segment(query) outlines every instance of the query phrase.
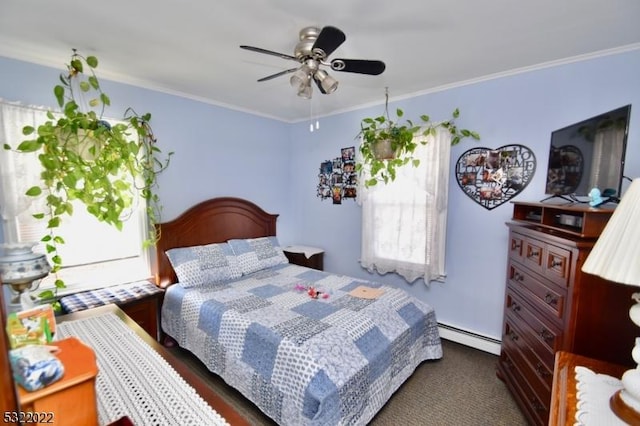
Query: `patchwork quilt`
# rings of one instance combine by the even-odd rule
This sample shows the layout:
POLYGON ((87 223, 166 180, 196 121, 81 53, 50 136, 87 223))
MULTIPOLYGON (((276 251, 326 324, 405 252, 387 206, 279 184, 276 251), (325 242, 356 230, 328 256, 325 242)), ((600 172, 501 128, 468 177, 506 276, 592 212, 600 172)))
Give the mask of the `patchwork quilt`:
POLYGON ((179 284, 169 287, 164 298, 161 317, 163 330, 196 356, 211 370, 240 392, 280 425, 358 425, 368 423, 379 410, 422 361, 441 358, 442 350, 433 308, 411 296, 403 290, 345 276, 331 274, 291 264, 280 264, 227 282, 186 288, 179 284))

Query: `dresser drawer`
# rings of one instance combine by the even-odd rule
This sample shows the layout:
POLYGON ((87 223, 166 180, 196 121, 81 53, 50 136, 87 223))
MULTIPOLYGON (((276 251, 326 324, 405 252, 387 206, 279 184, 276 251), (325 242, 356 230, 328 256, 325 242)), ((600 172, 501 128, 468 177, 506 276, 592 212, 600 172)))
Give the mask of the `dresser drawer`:
POLYGON ((563 288, 558 287, 546 282, 545 279, 528 271, 510 259, 508 269, 508 273, 509 285, 514 288, 536 307, 540 310, 549 314, 553 317, 559 320, 563 319, 567 291, 563 288))
MULTIPOLYGON (((539 395, 543 395, 550 394, 552 384, 554 363, 549 364, 547 360, 543 359, 539 356, 539 351, 534 350, 534 345, 531 344, 532 332, 524 323, 518 323, 508 315, 504 322, 504 328, 503 343, 508 346, 517 348, 520 354, 527 365, 527 372, 525 373, 530 379, 535 376, 536 382, 534 385, 539 395)), ((543 350, 543 354, 547 353, 543 350)))
POLYGON ((548 278, 555 283, 562 286, 568 287, 570 275, 571 257, 571 253, 569 250, 546 243, 545 248, 544 276, 548 278))
POLYGON ((509 257, 522 261, 524 256, 525 237, 517 233, 512 232, 510 235, 509 250, 509 257))
POLYGON ((571 263, 571 251, 545 242, 516 233, 511 233, 510 240, 510 258, 522 263, 534 272, 547 278, 560 286, 567 287, 569 283, 571 263))
POLYGON ((528 369, 523 362, 522 358, 518 351, 507 345, 503 345, 501 352, 499 364, 501 369, 504 373, 507 383, 515 392, 514 397, 526 414, 531 424, 540 425, 547 425, 549 414, 551 395, 539 395, 535 393, 534 389, 529 382, 527 376, 523 371, 528 369))
POLYGON ((561 349, 563 333, 559 327, 547 320, 539 314, 513 290, 507 287, 506 304, 506 312, 515 319, 518 324, 522 323, 521 327, 523 331, 528 332, 530 344, 540 359, 543 360, 550 369, 555 360, 555 352, 561 349))

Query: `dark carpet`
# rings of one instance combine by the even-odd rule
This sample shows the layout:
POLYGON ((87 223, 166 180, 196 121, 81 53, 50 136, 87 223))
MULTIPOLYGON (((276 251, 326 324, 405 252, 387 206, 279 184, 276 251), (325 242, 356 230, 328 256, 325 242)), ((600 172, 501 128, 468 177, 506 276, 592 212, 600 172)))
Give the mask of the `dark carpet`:
MULTIPOLYGON (((443 356, 441 360, 423 362, 414 373, 400 388, 371 422, 371 426, 454 426, 468 425, 479 426, 511 426, 526 425, 527 423, 504 383, 495 376, 497 356, 443 339, 443 356)), ((169 349, 207 382, 216 392, 254 425, 276 425, 255 406, 217 376, 209 372, 203 364, 187 351, 177 347, 169 349)))

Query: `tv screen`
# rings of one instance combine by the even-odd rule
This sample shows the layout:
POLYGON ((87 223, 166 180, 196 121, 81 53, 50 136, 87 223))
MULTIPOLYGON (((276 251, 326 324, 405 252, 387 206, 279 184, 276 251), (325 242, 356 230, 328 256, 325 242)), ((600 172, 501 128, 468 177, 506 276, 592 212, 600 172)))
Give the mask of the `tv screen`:
POLYGON ((557 196, 579 202, 578 197, 587 197, 592 187, 613 196, 620 197, 631 105, 627 105, 552 132, 547 173, 546 189, 547 199, 557 196))

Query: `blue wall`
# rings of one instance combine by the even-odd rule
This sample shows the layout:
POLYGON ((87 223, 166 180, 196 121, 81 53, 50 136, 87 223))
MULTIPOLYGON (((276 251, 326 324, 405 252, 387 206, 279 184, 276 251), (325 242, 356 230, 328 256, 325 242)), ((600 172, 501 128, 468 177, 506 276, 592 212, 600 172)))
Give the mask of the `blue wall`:
MULTIPOLYGON (((409 285, 393 274, 371 276, 359 266, 360 238, 360 207, 350 199, 339 205, 315 197, 320 162, 340 156, 340 148, 355 145, 361 117, 382 114, 383 105, 322 118, 320 129, 310 134, 308 122, 289 124, 122 84, 102 82, 115 104, 108 114, 117 118, 129 104, 139 111, 153 113, 152 123, 162 150, 176 152, 171 167, 161 177, 160 195, 164 205, 164 219, 171 219, 196 202, 212 197, 229 195, 250 199, 271 213, 279 213, 278 230, 280 243, 314 245, 325 249, 325 270, 371 279, 402 287, 434 306, 441 322, 495 338, 500 339, 505 281, 507 232, 504 223, 511 217, 511 207, 508 203, 489 212, 470 200, 453 180, 453 166, 463 152, 475 146, 497 147, 514 143, 526 145, 535 152, 539 164, 534 179, 516 200, 535 201, 543 198, 550 133, 554 130, 597 114, 629 103, 633 105, 625 174, 634 178, 640 175, 640 49, 629 52, 503 77, 398 101, 391 106, 402 107, 409 118, 425 113, 437 120, 447 119, 457 106, 461 111, 459 125, 478 131, 483 139, 479 142, 465 142, 452 149, 452 180, 450 186, 447 249, 447 281, 426 286, 421 280, 409 285)), ((0 57, 0 68, 4 77, 0 82, 0 98, 29 104, 52 105, 51 85, 56 81, 58 70, 0 57)))
MULTIPOLYGON (((160 148, 165 152, 175 151, 171 165, 159 178, 160 189, 159 193, 163 206, 162 220, 170 220, 198 201, 220 196, 233 196, 245 198, 253 201, 268 211, 280 214, 279 231, 284 238, 293 233, 287 213, 292 199, 287 192, 291 159, 288 124, 281 122, 157 92, 102 80, 103 89, 111 97, 112 105, 104 115, 115 118, 121 117, 128 106, 133 107, 138 113, 149 112, 153 115, 151 121, 160 148)), ((0 82, 0 98, 11 101, 20 101, 26 104, 56 106, 52 91, 60 70, 48 68, 0 57, 0 68, 4 77, 0 82)))
POLYGON ((452 149, 447 236, 447 279, 445 283, 432 283, 428 288, 421 280, 409 285, 395 274, 371 275, 358 265, 360 246, 360 207, 347 199, 340 205, 333 205, 330 200, 320 201, 315 195, 319 162, 338 156, 342 147, 352 146, 362 117, 381 115, 384 105, 321 119, 320 132, 309 133, 307 122, 291 126, 292 153, 295 159, 292 173, 300 178, 294 182, 291 193, 297 201, 293 215, 300 242, 325 248, 325 266, 328 270, 361 277, 372 278, 405 288, 434 306, 440 322, 498 339, 501 335, 505 282, 508 232, 504 223, 510 219, 513 207, 508 203, 489 211, 469 199, 453 180, 453 166, 463 152, 475 146, 498 147, 509 144, 522 144, 533 150, 538 160, 536 173, 532 182, 514 200, 535 201, 543 200, 550 134, 554 130, 626 104, 633 104, 625 173, 629 177, 640 177, 640 50, 523 73, 402 100, 390 106, 403 108, 406 116, 416 118, 421 114, 428 114, 435 120, 446 120, 457 106, 461 110, 460 126, 478 131, 482 138, 479 142, 465 141, 452 149))

